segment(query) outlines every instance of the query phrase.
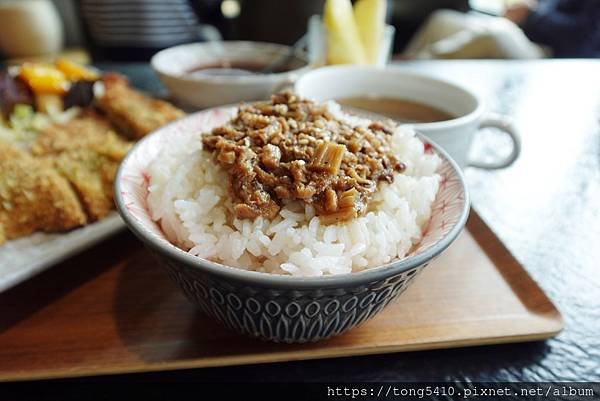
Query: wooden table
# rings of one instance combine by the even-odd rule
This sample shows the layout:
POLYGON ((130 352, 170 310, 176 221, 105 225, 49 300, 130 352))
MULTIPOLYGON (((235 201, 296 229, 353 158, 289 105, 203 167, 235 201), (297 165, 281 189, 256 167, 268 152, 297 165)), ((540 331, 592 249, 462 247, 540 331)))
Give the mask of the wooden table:
MULTIPOLYGON (((598 125, 600 113, 600 61, 434 61, 404 63, 404 68, 431 74, 466 85, 481 95, 487 102, 490 110, 512 116, 524 139, 521 158, 509 169, 492 172, 469 169, 467 175, 474 205, 533 277, 537 280, 563 313, 567 327, 558 337, 544 342, 337 359, 296 362, 281 364, 217 368, 126 376, 128 380, 169 380, 212 381, 218 380, 269 381, 458 380, 487 381, 600 380, 600 130, 598 125)), ((47 301, 59 299, 102 272, 100 260, 112 257, 92 250, 78 259, 87 269, 67 278, 60 277, 60 270, 68 270, 68 264, 43 274, 33 280, 62 280, 53 292, 36 294, 30 299, 18 299, 22 319, 41 310, 47 301)), ((155 92, 162 90, 149 68, 139 64, 109 64, 101 67, 121 70, 131 76, 134 85, 155 92)), ((475 144, 474 153, 482 155, 501 149, 505 138, 498 134, 482 137, 475 144)), ((120 248, 135 240, 129 234, 123 234, 107 243, 120 248)), ((0 303, 15 300, 16 289, 0 297, 0 303)), ((0 330, 14 323, 0 318, 0 330)))

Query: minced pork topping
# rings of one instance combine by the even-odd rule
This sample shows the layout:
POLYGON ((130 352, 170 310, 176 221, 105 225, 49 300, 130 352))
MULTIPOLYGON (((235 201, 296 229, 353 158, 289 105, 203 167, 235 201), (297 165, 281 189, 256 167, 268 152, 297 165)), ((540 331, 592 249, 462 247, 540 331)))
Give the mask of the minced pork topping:
POLYGON ((395 172, 402 172, 406 166, 393 155, 390 145, 392 130, 383 123, 373 122, 367 127, 354 127, 334 117, 326 106, 301 98, 290 92, 274 94, 270 101, 242 105, 234 118, 226 124, 216 128, 203 136, 203 148, 213 153, 217 162, 227 171, 236 217, 242 219, 254 219, 260 215, 272 220, 277 215, 282 204, 292 200, 298 200, 314 206, 315 212, 325 225, 351 219, 366 212, 368 203, 379 181, 393 182, 395 172))

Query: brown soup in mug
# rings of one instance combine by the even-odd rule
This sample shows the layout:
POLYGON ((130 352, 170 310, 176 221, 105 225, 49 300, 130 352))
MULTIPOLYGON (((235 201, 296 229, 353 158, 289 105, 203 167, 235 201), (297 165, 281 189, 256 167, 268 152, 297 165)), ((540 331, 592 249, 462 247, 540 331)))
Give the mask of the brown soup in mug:
POLYGON ((380 114, 395 120, 405 123, 426 123, 444 121, 453 119, 456 117, 438 108, 421 103, 408 100, 393 98, 373 96, 360 96, 356 97, 352 97, 336 99, 339 104, 353 108, 360 109, 380 114))

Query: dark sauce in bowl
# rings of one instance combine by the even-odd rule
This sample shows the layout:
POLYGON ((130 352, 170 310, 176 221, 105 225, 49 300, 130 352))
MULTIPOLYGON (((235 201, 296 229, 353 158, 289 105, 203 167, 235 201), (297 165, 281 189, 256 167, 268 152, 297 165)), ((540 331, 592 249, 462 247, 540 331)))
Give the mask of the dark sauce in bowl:
MULTIPOLYGON (((206 64, 201 64, 186 70, 184 74, 191 77, 211 75, 212 76, 231 76, 248 75, 261 74, 263 69, 269 66, 269 63, 264 63, 252 61, 219 60, 219 61, 206 64)), ((289 64, 277 68, 271 73, 280 73, 287 72, 295 68, 290 66, 289 64)))

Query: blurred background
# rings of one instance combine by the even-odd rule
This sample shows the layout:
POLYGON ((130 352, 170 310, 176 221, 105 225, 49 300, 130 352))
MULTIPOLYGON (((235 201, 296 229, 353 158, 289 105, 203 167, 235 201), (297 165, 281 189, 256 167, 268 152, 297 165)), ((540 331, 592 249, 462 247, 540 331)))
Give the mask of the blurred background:
MULTIPOLYGON (((309 16, 322 13, 324 0, 80 0, 0 0, 0 58, 5 60, 75 50, 84 58, 90 57, 95 61, 146 61, 159 49, 187 42, 215 40, 249 40, 293 44, 306 32, 309 16)), ((396 28, 393 47, 394 58, 408 59, 467 58, 495 58, 596 57, 600 56, 600 0, 388 0, 386 20, 396 28)))

